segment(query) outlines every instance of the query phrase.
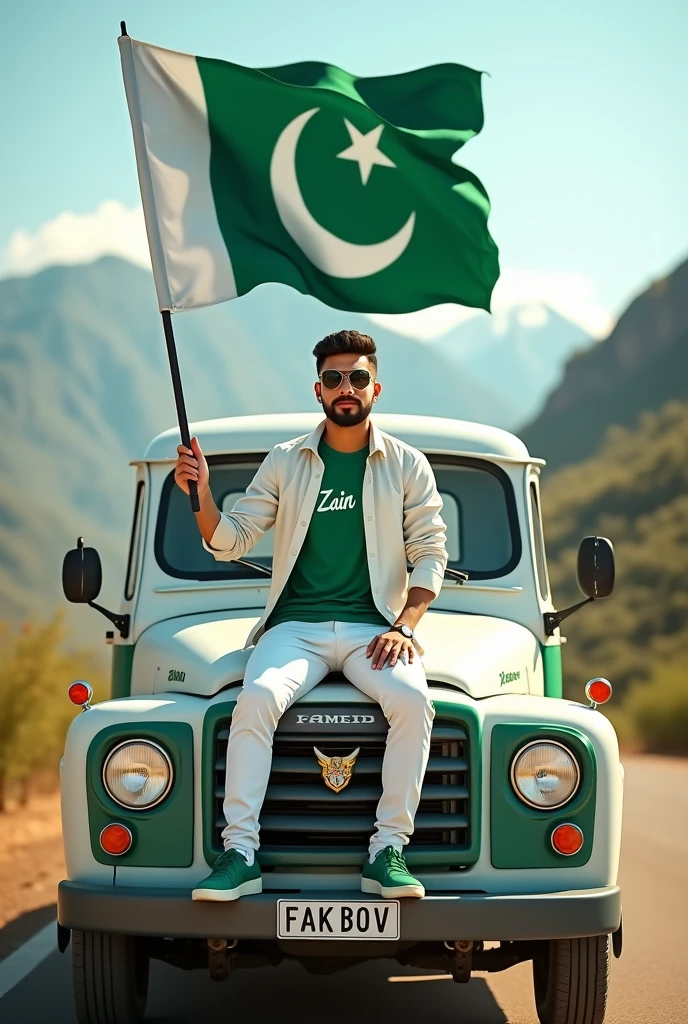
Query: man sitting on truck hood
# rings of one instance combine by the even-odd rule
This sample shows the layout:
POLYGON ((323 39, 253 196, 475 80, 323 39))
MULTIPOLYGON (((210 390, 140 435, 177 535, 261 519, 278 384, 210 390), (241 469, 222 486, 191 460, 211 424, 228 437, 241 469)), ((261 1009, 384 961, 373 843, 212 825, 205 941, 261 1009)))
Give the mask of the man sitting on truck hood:
POLYGON ((284 710, 332 671, 341 671, 350 682, 380 705, 389 725, 382 771, 383 790, 361 880, 361 890, 388 898, 425 895, 423 885, 409 873, 402 853, 411 836, 428 758, 434 712, 414 630, 441 587, 447 562, 445 525, 441 517, 442 503, 428 459, 419 451, 378 429, 369 415, 381 392, 374 340, 356 331, 340 331, 321 340, 314 349, 318 378, 313 388, 326 416, 311 434, 278 445, 269 453, 230 514, 219 512, 210 490, 208 466, 195 436, 190 447, 178 446, 175 482, 188 494, 190 479, 197 482, 201 509, 196 516, 204 547, 221 561, 244 557, 271 527, 276 527, 272 582, 264 614, 250 638, 255 641, 232 719, 227 754, 224 847, 210 874, 191 893, 195 900, 227 901, 262 891, 261 871, 254 856, 259 847, 259 817, 270 774, 274 731, 284 710), (406 562, 414 566, 409 580, 406 562))

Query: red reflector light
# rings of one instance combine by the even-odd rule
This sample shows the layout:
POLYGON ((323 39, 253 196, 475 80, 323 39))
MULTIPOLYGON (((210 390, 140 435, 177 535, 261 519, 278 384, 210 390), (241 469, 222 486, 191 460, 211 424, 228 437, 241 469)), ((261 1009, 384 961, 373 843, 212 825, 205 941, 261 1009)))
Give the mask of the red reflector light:
POLYGON ((579 827, 573 824, 565 823, 556 827, 552 833, 551 839, 552 845, 555 851, 562 855, 567 856, 573 855, 580 851, 583 845, 584 839, 583 833, 579 827))
POLYGON ((78 681, 71 684, 68 690, 68 695, 71 702, 76 705, 82 707, 90 702, 92 695, 92 688, 85 682, 78 681))
POLYGON ((612 687, 608 680, 600 677, 592 679, 587 683, 585 692, 589 700, 596 704, 602 704, 607 702, 612 696, 612 687))
POLYGON ((103 850, 107 853, 114 856, 118 856, 127 852, 133 843, 133 837, 131 832, 126 826, 119 824, 110 824, 103 829, 100 835, 100 844, 103 850))

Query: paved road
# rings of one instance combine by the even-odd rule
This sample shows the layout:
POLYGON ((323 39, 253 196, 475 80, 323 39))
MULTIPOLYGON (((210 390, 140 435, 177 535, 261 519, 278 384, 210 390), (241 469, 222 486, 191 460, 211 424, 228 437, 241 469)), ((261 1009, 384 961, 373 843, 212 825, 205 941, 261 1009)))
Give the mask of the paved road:
MULTIPOLYGON (((154 962, 147 1020, 160 1024, 218 1024, 229 1019, 269 1022, 312 1024, 379 1024, 381 1019, 404 1022, 416 1019, 431 1019, 436 1024, 536 1024, 529 965, 521 965, 501 974, 474 978, 468 986, 457 986, 448 980, 389 981, 391 977, 424 977, 423 972, 406 971, 386 962, 361 966, 330 977, 311 977, 296 964, 237 973, 228 983, 212 984, 203 971, 181 972, 154 962)), ((684 1024, 688 1019, 688 973, 685 967, 685 949, 688 936, 688 884, 685 859, 688 852, 688 763, 648 759, 626 759, 626 817, 621 878, 624 894, 625 948, 621 961, 613 961, 611 995, 607 1024, 684 1024)), ((69 959, 54 953, 0 1000, 0 1021, 4 1024, 73 1024, 69 959)))

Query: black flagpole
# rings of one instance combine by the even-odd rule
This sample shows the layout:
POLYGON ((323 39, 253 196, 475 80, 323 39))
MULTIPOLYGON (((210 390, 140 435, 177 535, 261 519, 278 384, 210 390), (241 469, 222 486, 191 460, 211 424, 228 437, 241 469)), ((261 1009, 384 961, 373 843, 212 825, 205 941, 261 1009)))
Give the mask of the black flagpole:
MULTIPOLYGON (((184 399, 170 311, 164 309, 161 314, 169 362, 182 445, 190 449, 190 433, 184 399)), ((189 488, 192 512, 200 512, 200 504, 198 494, 197 482, 189 479, 189 488)))
MULTIPOLYGON (((161 314, 165 339, 167 350, 182 445, 191 448, 189 427, 184 398, 170 310, 162 310, 161 314)), ((196 513, 200 511, 197 482, 190 480, 189 485, 190 498, 192 511, 196 513)), ((122 37, 128 35, 125 21, 121 21, 120 25, 122 37)))

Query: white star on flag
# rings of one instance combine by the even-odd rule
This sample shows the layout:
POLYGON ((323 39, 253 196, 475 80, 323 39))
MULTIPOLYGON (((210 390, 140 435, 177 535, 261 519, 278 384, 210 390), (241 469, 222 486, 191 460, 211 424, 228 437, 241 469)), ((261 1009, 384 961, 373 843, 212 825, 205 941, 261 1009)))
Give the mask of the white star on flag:
POLYGON ((374 165, 396 168, 392 160, 379 150, 378 146, 384 125, 379 125, 367 133, 362 133, 345 118, 344 118, 351 140, 352 145, 336 155, 337 157, 358 162, 361 175, 362 185, 366 184, 374 165))

